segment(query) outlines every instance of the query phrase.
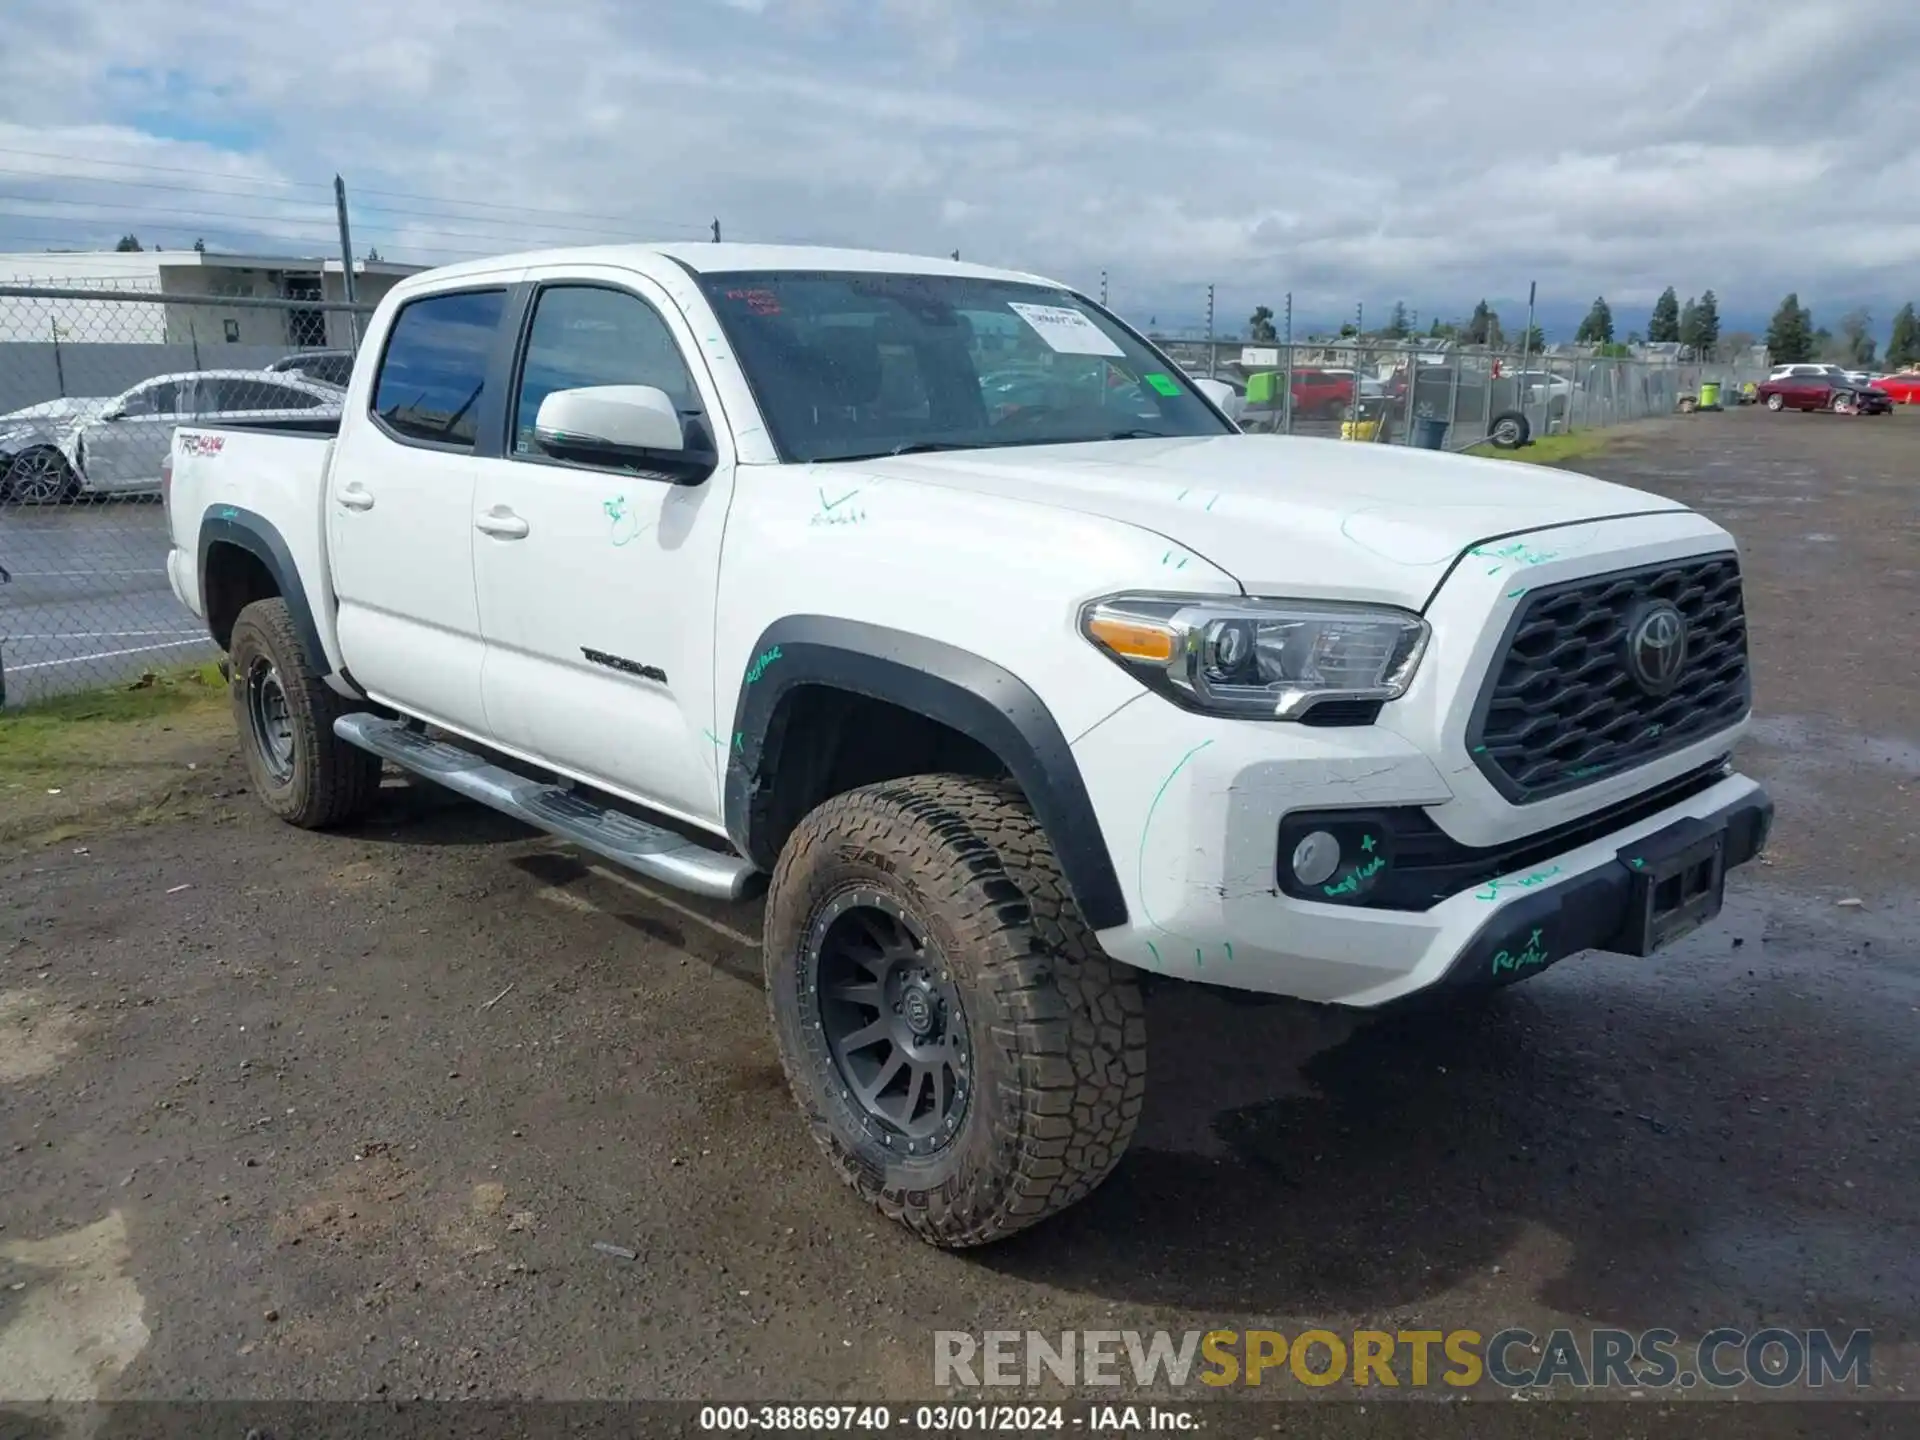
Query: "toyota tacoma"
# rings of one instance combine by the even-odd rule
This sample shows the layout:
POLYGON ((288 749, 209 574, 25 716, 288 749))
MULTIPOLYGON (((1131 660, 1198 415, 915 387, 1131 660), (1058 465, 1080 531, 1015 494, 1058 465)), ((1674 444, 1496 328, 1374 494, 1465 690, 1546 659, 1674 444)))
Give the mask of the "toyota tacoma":
POLYGON ((773 1031, 797 1104, 838 1174, 931 1243, 968 1247, 1005 1237, 1085 1197, 1119 1162, 1139 1119, 1148 1069, 1143 976, 1363 1008, 1523 981, 1586 950, 1643 958, 1716 915, 1728 872, 1761 850, 1773 807, 1729 758, 1752 704, 1740 561, 1727 531, 1675 501, 1574 474, 1406 448, 1240 434, 1220 386, 1191 377, 1109 310, 1059 282, 970 264, 852 251, 700 244, 551 251, 451 266, 402 280, 372 314, 337 416, 178 430, 167 467, 171 586, 223 648, 255 793, 284 821, 316 829, 354 821, 392 763, 664 884, 732 900, 765 890, 763 956, 773 1031), (1000 406, 980 381, 1010 368, 1054 377, 1035 404, 1000 406))

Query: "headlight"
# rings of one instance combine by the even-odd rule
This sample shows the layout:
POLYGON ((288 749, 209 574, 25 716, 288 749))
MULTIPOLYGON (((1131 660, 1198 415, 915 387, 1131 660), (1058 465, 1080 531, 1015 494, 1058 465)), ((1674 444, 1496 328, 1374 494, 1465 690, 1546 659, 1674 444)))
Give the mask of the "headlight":
POLYGON ((1122 594, 1091 602, 1081 609, 1080 627, 1087 638, 1146 685, 1185 707, 1209 713, 1256 719, 1298 719, 1314 706, 1330 700, 1389 701, 1404 695, 1426 646, 1430 628, 1420 616, 1394 608, 1278 599, 1122 594))

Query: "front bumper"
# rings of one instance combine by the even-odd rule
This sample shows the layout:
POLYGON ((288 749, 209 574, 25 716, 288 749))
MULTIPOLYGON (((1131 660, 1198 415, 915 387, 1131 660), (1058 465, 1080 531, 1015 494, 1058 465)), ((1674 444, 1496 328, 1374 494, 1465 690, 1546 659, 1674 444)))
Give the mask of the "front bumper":
POLYGON ((1120 961, 1173 978, 1369 1009, 1429 990, 1510 984, 1588 948, 1647 954, 1716 909, 1724 873, 1757 855, 1771 826, 1772 804, 1754 779, 1715 767, 1733 737, 1726 733, 1599 786, 1585 801, 1621 821, 1534 832, 1543 844, 1515 835, 1511 869, 1460 883, 1424 908, 1396 908, 1287 894, 1281 887, 1281 828, 1298 813, 1423 807, 1442 822, 1455 795, 1447 779, 1410 741, 1378 726, 1314 732, 1304 727, 1185 724, 1176 750, 1168 706, 1132 704, 1074 742, 1129 904, 1128 923, 1099 932, 1102 947, 1120 961), (1715 862, 1693 876, 1712 893, 1677 920, 1647 916, 1647 889, 1670 868, 1705 849, 1715 862), (1672 804, 1629 803, 1664 785, 1680 787, 1672 804), (1179 762, 1148 776, 1140 758, 1157 753, 1179 762))
POLYGON ((1647 834, 1623 841, 1609 862, 1531 891, 1486 920, 1431 988, 1450 990, 1495 988, 1526 978, 1577 952, 1597 950, 1632 956, 1650 955, 1718 914, 1726 873, 1760 854, 1771 828, 1774 806, 1762 788, 1743 777, 1730 777, 1728 784, 1751 786, 1745 794, 1705 816, 1685 815, 1647 834))

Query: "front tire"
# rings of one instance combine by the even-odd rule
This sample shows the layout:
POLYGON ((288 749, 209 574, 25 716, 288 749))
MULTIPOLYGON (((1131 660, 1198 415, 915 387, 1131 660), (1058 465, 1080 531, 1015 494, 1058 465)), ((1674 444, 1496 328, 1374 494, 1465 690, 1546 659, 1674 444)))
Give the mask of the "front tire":
POLYGON ((1779 412, 1784 409, 1784 397, 1777 393, 1769 395, 1765 401, 1765 405, 1768 410, 1775 412, 1779 412))
POLYGON ((13 457, 0 475, 0 500, 25 505, 57 504, 73 499, 78 492, 79 480, 65 456, 56 447, 36 446, 13 457))
POLYGON ((341 740, 333 731, 334 719, 354 708, 312 671, 284 600, 277 598, 252 602, 241 611, 233 627, 229 650, 229 688, 246 764, 257 794, 270 813, 300 828, 316 829, 343 823, 366 810, 380 784, 380 759, 341 740))
POLYGON ((1134 972, 1103 954, 1078 913, 1047 840, 1020 793, 1010 785, 948 774, 887 781, 833 797, 804 818, 788 840, 770 883, 763 940, 768 1001, 784 1068, 812 1133, 843 1180, 876 1207, 934 1245, 959 1249, 1001 1240, 1083 1200, 1113 1171, 1132 1137, 1145 1095, 1145 1013, 1134 972))

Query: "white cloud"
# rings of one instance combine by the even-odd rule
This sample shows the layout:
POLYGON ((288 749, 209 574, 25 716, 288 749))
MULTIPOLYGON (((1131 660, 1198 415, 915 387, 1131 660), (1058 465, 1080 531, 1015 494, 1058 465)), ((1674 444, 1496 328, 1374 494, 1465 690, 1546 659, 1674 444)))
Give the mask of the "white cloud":
POLYGON ((0 199, 0 248, 21 248, 20 235, 85 242, 132 227, 183 244, 199 233, 326 248, 332 174, 349 178, 358 236, 390 255, 436 259, 533 243, 699 235, 717 214, 729 238, 790 237, 969 255, 1094 285, 1103 267, 1123 309, 1193 315, 1209 281, 1233 318, 1291 288, 1301 314, 1333 315, 1402 298, 1429 314, 1524 295, 1529 279, 1571 305, 1609 294, 1626 329, 1663 285, 1718 290, 1724 310, 1766 311, 1790 287, 1817 305, 1867 300, 1883 319, 1913 289, 1920 264, 1911 56, 1920 53, 1920 7, 1868 0, 1779 8, 1738 1, 1482 4, 1461 0, 1407 7, 1111 3, 1095 8, 1054 0, 689 0, 633 8, 610 0, 423 0, 404 14, 361 0, 306 7, 242 0, 211 9, 174 0, 13 0, 0 73, 0 194, 87 201, 75 206, 0 199), (96 156, 122 165, 74 167, 17 153, 96 156))

